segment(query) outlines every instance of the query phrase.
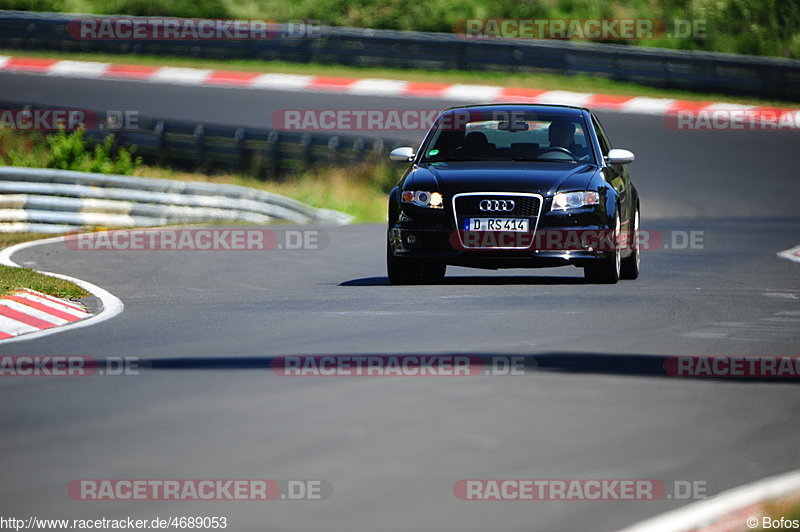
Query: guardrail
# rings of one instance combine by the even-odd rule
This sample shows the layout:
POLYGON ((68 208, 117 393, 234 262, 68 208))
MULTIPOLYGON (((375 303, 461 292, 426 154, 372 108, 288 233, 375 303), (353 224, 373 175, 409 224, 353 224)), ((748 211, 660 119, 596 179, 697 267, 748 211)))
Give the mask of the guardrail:
POLYGON ((349 223, 353 217, 337 211, 315 208, 285 196, 240 186, 76 172, 61 170, 0 166, 0 232, 23 232, 62 233, 89 226, 122 227, 144 227, 184 223, 229 223, 244 222, 261 224, 281 220, 297 223, 317 222, 339 224, 349 223))
POLYGON ((437 70, 524 71, 590 75, 643 84, 697 91, 746 95, 800 101, 800 61, 717 53, 681 51, 620 45, 532 40, 468 40, 453 34, 348 28, 316 27, 312 36, 255 40, 160 41, 150 40, 81 40, 71 37, 67 30, 68 22, 84 15, 0 11, 0 46, 10 48, 89 52, 188 56, 221 59, 241 58, 365 66, 432 69, 437 70))
MULTIPOLYGON (((97 121, 96 127, 85 132, 87 138, 93 142, 102 142, 107 136, 113 136, 115 146, 135 147, 134 155, 142 157, 145 161, 161 165, 167 164, 187 168, 223 168, 240 170, 263 179, 275 179, 285 173, 297 173, 316 165, 345 166, 384 159, 387 152, 394 147, 405 145, 408 141, 386 138, 304 133, 170 120, 138 115, 135 129, 123 124, 116 126, 113 120, 107 120, 107 111, 89 111, 97 121)), ((0 109, 69 109, 58 106, 33 105, 19 102, 0 101, 0 109)))

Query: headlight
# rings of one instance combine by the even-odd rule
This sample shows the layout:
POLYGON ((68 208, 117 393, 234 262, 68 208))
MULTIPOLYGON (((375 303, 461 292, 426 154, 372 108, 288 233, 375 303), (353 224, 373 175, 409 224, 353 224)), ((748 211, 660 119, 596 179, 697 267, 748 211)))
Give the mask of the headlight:
POLYGON ((439 209, 443 209, 443 195, 437 192, 417 191, 404 191, 402 194, 402 203, 410 203, 420 207, 425 207, 439 209))
POLYGON ((599 204, 599 194, 594 191, 582 191, 578 192, 558 193, 554 196, 551 211, 564 210, 581 207, 589 205, 595 205, 599 204))

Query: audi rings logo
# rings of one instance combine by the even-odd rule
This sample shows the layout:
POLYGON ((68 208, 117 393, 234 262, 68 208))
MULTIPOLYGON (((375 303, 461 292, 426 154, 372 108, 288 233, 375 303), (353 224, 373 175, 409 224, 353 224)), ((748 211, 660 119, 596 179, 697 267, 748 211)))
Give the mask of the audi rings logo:
POLYGON ((479 204, 479 209, 482 211, 503 211, 508 212, 513 211, 516 203, 512 200, 483 199, 479 204))

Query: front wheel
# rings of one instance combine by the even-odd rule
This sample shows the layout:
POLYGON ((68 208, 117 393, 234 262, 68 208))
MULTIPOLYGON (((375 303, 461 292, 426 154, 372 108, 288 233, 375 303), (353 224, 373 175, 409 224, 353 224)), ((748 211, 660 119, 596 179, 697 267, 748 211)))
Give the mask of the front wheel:
POLYGON ((639 238, 640 216, 639 210, 637 207, 634 217, 631 247, 632 251, 630 256, 622 260, 620 274, 620 278, 626 280, 633 280, 638 278, 640 271, 640 245, 639 238))
POLYGON ((411 258, 397 257, 392 252, 391 246, 387 244, 387 274, 390 283, 394 285, 417 284, 430 284, 441 282, 445 276, 446 272, 446 264, 432 261, 411 258))
POLYGON ((619 214, 617 211, 614 224, 614 233, 611 240, 612 246, 612 252, 608 257, 594 261, 590 264, 584 267, 584 277, 587 282, 599 284, 616 284, 620 278, 621 263, 620 236, 621 224, 619 214))

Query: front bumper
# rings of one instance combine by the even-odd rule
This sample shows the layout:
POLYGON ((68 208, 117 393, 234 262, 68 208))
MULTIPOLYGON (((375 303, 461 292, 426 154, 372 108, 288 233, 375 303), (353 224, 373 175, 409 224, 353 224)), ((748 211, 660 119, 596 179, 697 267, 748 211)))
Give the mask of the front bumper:
POLYGON ((390 227, 388 236, 390 248, 395 256, 436 260, 451 265, 494 269, 552 267, 568 265, 583 266, 595 261, 609 257, 614 251, 607 237, 613 228, 597 208, 587 208, 569 212, 553 212, 541 215, 534 232, 525 234, 499 233, 468 234, 457 231, 451 219, 444 213, 415 212, 406 216, 411 221, 397 222, 390 227))

